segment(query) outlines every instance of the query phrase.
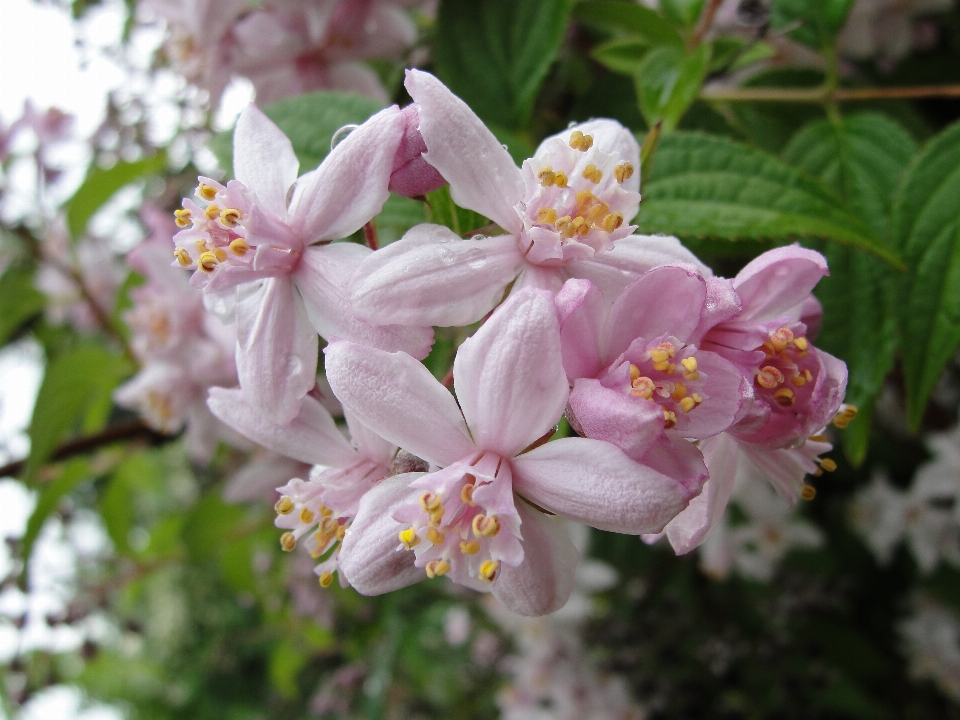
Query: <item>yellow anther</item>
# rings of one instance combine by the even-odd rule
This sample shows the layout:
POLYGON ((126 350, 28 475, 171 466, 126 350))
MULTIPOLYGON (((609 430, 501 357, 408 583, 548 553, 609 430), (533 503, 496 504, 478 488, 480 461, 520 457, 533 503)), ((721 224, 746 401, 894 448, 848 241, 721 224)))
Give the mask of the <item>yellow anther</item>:
POLYGON ((195 241, 195 246, 198 253, 202 253, 211 251, 205 240, 202 239, 195 241))
POLYGON ((554 208, 546 207, 538 209, 537 218, 539 223, 553 225, 557 219, 557 213, 554 208))
POLYGON ((675 365, 666 360, 661 362, 655 362, 653 365, 654 369, 663 372, 667 374, 672 374, 675 369, 675 365))
POLYGON ((699 404, 703 402, 703 400, 702 396, 698 393, 693 393, 690 397, 694 400, 696 404, 699 404))
POLYGON ((315 519, 315 515, 312 511, 305 507, 304 507, 299 514, 299 518, 301 522, 306 523, 310 523, 315 519))
POLYGON ((242 238, 236 238, 230 242, 229 247, 230 252, 239 257, 243 257, 248 252, 250 248, 249 244, 242 238))
POLYGON ((571 148, 585 152, 591 148, 593 144, 593 137, 589 135, 584 135, 581 131, 577 130, 572 133, 569 142, 571 148))
POLYGON ((600 182, 603 174, 601 170, 597 168, 594 164, 589 164, 582 173, 582 177, 595 184, 600 182))
POLYGON ((442 506, 441 497, 439 493, 435 494, 428 491, 422 494, 419 499, 420 504, 423 510, 429 514, 434 512, 442 506))
POLYGON ((466 505, 471 507, 476 506, 472 498, 475 487, 473 484, 465 484, 461 490, 460 497, 462 502, 466 505))
POLYGON ((322 518, 327 518, 333 516, 333 510, 321 503, 319 506, 318 510, 322 518))
POLYGON ((604 220, 611 214, 609 203, 597 200, 589 209, 582 213, 587 219, 594 223, 600 223, 602 227, 604 220))
POLYGON ((814 499, 816 495, 816 489, 812 485, 806 484, 801 488, 800 497, 805 500, 809 501, 814 499))
POLYGON ((472 529, 475 536, 480 537, 492 537, 497 535, 501 528, 501 524, 497 515, 485 516, 487 515, 479 514, 473 518, 472 525, 472 529))
POLYGON ((806 378, 802 374, 794 376, 791 380, 792 384, 796 387, 800 387, 804 386, 807 382, 806 378))
POLYGON ((590 226, 584 217, 577 217, 572 222, 570 226, 574 233, 581 236, 584 236, 590 232, 590 226))
POLYGON ((790 388, 781 388, 774 393, 774 400, 782 407, 787 407, 792 406, 795 402, 795 394, 790 388))
POLYGON ((336 537, 339 541, 343 541, 346 532, 349 526, 345 524, 338 524, 336 532, 336 537))
POLYGON ((675 401, 679 401, 683 399, 687 396, 687 388, 681 382, 677 382, 672 393, 670 395, 671 399, 675 401))
POLYGON ((806 352, 808 350, 809 344, 805 337, 798 337, 794 339, 794 344, 797 349, 802 352, 806 352))
POLYGON ((655 362, 661 362, 674 357, 675 355, 675 348, 673 344, 669 342, 665 342, 660 344, 655 348, 649 351, 651 359, 655 362))
POLYGON ((676 426, 677 420, 675 413, 671 411, 663 410, 664 420, 664 429, 670 429, 676 426))
POLYGON ((212 201, 215 197, 217 193, 217 189, 215 187, 205 183, 200 183, 196 191, 197 196, 206 201, 212 201))
POLYGON ((207 219, 212 220, 216 219, 220 213, 220 207, 214 204, 209 206, 204 210, 204 214, 207 219))
POLYGON ((614 171, 614 175, 618 183, 622 183, 634 175, 634 165, 628 162, 623 162, 615 167, 614 171))
POLYGON ((655 389, 655 384, 649 377, 641 376, 631 380, 631 395, 639 398, 649 400, 652 396, 655 389))
POLYGON ((500 564, 498 561, 490 560, 486 560, 479 566, 479 576, 487 582, 493 582, 497 574, 500 564))
POLYGON ((442 576, 448 573, 450 569, 450 563, 446 560, 442 559, 428 562, 425 567, 428 578, 433 578, 438 576, 442 576))
POLYGON ((324 533, 331 536, 337 532, 339 525, 336 519, 332 517, 324 517, 319 524, 319 529, 324 533))
POLYGON ((476 540, 471 541, 460 541, 460 550, 462 554, 470 554, 470 555, 479 553, 480 549, 480 543, 476 540))
POLYGON ((240 210, 236 208, 226 208, 220 211, 219 216, 221 224, 229 228, 233 228, 238 225, 242 218, 242 214, 240 210))
POLYGON ((566 215, 557 219, 554 224, 556 228, 563 236, 568 237, 573 236, 571 231, 568 235, 567 231, 572 221, 572 216, 566 215))
POLYGON ((174 251, 174 255, 181 267, 187 267, 191 264, 192 260, 187 252, 184 248, 176 248, 174 251))
POLYGON ((443 514, 444 516, 444 508, 445 507, 441 506, 436 510, 429 514, 429 523, 431 526, 438 527, 442 524, 443 514))
POLYGON ((176 225, 181 228, 185 228, 192 223, 192 214, 191 210, 184 208, 174 211, 175 221, 176 225))
MULTIPOLYGON (((803 373, 804 378, 808 382, 813 382, 813 375, 809 369, 805 369, 803 373)), ((856 409, 854 407, 853 418, 856 414, 856 409)))
POLYGON ((281 535, 280 542, 282 548, 285 552, 289 552, 295 549, 297 542, 296 538, 292 532, 286 532, 281 535))
POLYGON ((780 370, 772 366, 764 366, 755 377, 756 384, 766 389, 773 389, 782 383, 784 379, 783 375, 780 370))
POLYGON ((820 461, 820 466, 824 471, 829 472, 834 472, 837 468, 837 463, 833 459, 829 458, 825 458, 820 461))
POLYGON ((679 404, 682 411, 686 413, 690 412, 697 404, 693 397, 685 397, 681 399, 679 404))
POLYGON ((819 442, 823 443, 830 442, 826 435, 818 435, 810 436, 808 439, 813 442, 819 442))
POLYGON ((317 543, 316 547, 310 553, 312 559, 317 559, 325 552, 330 541, 330 538, 320 533, 315 533, 313 536, 317 543))
POLYGON ((618 212, 614 212, 607 215, 602 222, 602 227, 606 232, 611 233, 621 227, 624 221, 624 217, 622 213, 618 212))
POLYGON ((329 571, 323 571, 319 576, 319 583, 322 588, 328 588, 332 584, 333 580, 333 573, 329 571))
POLYGON ((696 358, 691 356, 681 360, 680 363, 687 372, 694 372, 698 370, 698 363, 696 358))
POLYGON ((445 535, 434 527, 428 528, 426 537, 432 544, 437 545, 443 544, 445 540, 445 535))
POLYGON ((770 343, 773 347, 778 352, 783 350, 794 341, 794 337, 793 332, 788 328, 782 327, 777 330, 770 333, 770 343))
POLYGON ((568 183, 568 178, 566 174, 562 171, 557 171, 555 174, 555 183, 558 187, 563 188, 567 187, 568 183))
POLYGON ((292 500, 288 497, 284 496, 275 504, 275 511, 281 515, 286 515, 292 512, 295 506, 292 500))
POLYGON ((543 187, 549 187, 555 184, 557 176, 550 165, 541 168, 537 173, 537 177, 543 187))
POLYGON ((421 539, 418 537, 415 527, 411 526, 406 529, 399 532, 398 535, 400 541, 408 551, 419 543, 421 539))
POLYGON ((227 253, 222 248, 218 247, 212 251, 218 262, 224 262, 227 258, 227 253))
POLYGON ((216 255, 210 252, 203 252, 197 262, 199 268, 203 271, 208 273, 213 271, 218 263, 216 255))
POLYGON ((630 364, 629 368, 630 378, 631 382, 633 382, 640 378, 641 374, 639 369, 635 364, 630 364))

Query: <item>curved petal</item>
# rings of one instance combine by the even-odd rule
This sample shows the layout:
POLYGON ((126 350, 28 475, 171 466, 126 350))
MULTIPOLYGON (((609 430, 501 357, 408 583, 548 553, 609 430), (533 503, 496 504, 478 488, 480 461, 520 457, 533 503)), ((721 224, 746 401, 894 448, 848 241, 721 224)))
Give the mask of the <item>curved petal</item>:
POLYGON ((258 285, 245 285, 238 288, 236 312, 237 332, 237 368, 240 385, 246 393, 249 402, 275 423, 287 424, 297 416, 302 398, 314 387, 318 356, 318 341, 316 332, 310 324, 302 301, 289 277, 270 278, 258 285))
POLYGON ((625 190, 633 192, 639 192, 640 184, 640 147, 632 133, 617 121, 606 119, 597 119, 571 126, 560 133, 545 139, 538 148, 535 155, 540 155, 555 138, 561 138, 565 144, 573 131, 579 131, 593 138, 593 146, 605 153, 613 155, 619 155, 622 160, 630 162, 637 171, 620 186, 625 190))
POLYGON ((234 133, 233 146, 233 166, 236 179, 255 193, 260 204, 277 219, 287 218, 287 194, 289 189, 297 180, 299 164, 289 139, 267 116, 252 103, 239 115, 234 133))
POLYGON ((508 458, 518 453, 553 427, 560 418, 567 401, 568 386, 561 362, 559 329, 551 296, 548 292, 528 289, 513 294, 476 333, 460 346, 454 364, 455 389, 463 413, 478 448, 494 451, 508 458))
POLYGON ((378 464, 386 467, 390 466, 397 451, 397 447, 382 438, 353 416, 352 412, 348 411, 344 413, 353 443, 361 456, 378 464))
POLYGON ((226 502, 235 503, 255 501, 259 503, 274 502, 277 497, 276 488, 284 485, 293 478, 309 476, 311 468, 309 464, 302 463, 287 457, 265 452, 247 462, 244 466, 230 477, 223 490, 223 497, 226 502))
POLYGON ((309 247, 304 251, 300 264, 293 276, 304 301, 308 317, 318 333, 326 339, 336 338, 357 342, 388 351, 403 351, 418 359, 426 358, 433 343, 433 330, 427 322, 412 326, 390 324, 378 325, 363 319, 357 315, 349 299, 348 288, 349 279, 363 259, 371 255, 370 249, 354 243, 343 242, 309 247))
POLYGON ((308 245, 319 240, 331 240, 350 236, 378 213, 389 196, 388 188, 394 157, 403 133, 403 122, 399 109, 393 106, 378 113, 352 132, 334 148, 317 169, 303 176, 297 183, 290 213, 290 225, 308 245))
POLYGON ((523 199, 524 187, 521 173, 507 151, 471 109, 431 74, 418 70, 407 70, 405 85, 413 100, 419 104, 420 131, 429 151, 423 156, 450 184, 451 195, 456 204, 475 211, 494 221, 511 234, 519 234, 523 228, 522 220, 513 207, 523 199))
POLYGON ((672 336, 685 342, 698 326, 706 295, 706 282, 693 266, 669 265, 651 269, 629 284, 614 302, 605 329, 604 360, 609 363, 626 350, 635 339, 642 338, 649 340, 665 335, 672 336))
POLYGON ((554 612, 565 605, 573 589, 579 553, 571 541, 566 528, 561 520, 544 515, 520 500, 515 504, 522 524, 524 560, 517 568, 503 565, 499 576, 493 584, 491 593, 509 610, 525 616, 538 616, 554 612))
POLYGON ((442 225, 421 224, 411 229, 401 239, 370 255, 357 269, 352 282, 352 299, 356 312, 373 322, 396 323, 405 325, 456 326, 468 325, 482 318, 502 297, 505 286, 516 277, 524 262, 513 235, 464 240, 442 225))
POLYGON ((589 280, 571 279, 566 281, 560 291, 554 298, 561 330, 561 350, 564 369, 568 378, 572 380, 585 377, 594 377, 602 368, 599 345, 599 336, 605 313, 605 300, 601 292, 589 280))
POLYGON ((667 477, 677 481, 687 489, 690 497, 698 495, 709 476, 701 451, 694 443, 669 433, 664 433, 639 462, 644 465, 667 477))
POLYGON ((209 390, 207 404, 215 416, 242 435, 277 454, 291 458, 310 465, 321 465, 341 467, 357 462, 358 456, 338 429, 329 413, 316 399, 309 395, 304 398, 298 415, 288 424, 279 424, 261 414, 256 405, 251 403, 243 390, 214 387, 209 390))
POLYGON ((663 411, 660 405, 627 395, 617 390, 603 386, 600 381, 592 378, 581 378, 576 380, 569 397, 568 416, 570 423, 579 434, 597 440, 601 440, 614 444, 630 457, 639 461, 663 432, 663 411))
POLYGON ((742 299, 743 313, 738 320, 763 321, 779 317, 802 303, 823 276, 829 274, 825 258, 820 253, 795 245, 770 250, 760 255, 741 270, 733 281, 734 288, 742 299))
POLYGON ((687 413, 683 428, 683 436, 692 439, 702 439, 714 436, 728 429, 743 417, 746 404, 751 403, 754 396, 752 383, 734 365, 717 354, 705 351, 696 353, 701 377, 703 379, 702 390, 705 400, 687 413))
POLYGON ((474 449, 466 424, 453 396, 439 383, 421 363, 404 353, 389 353, 376 349, 347 342, 334 342, 325 349, 327 378, 334 392, 346 409, 371 430, 385 439, 419 457, 441 466, 446 466, 470 454, 474 449))
POLYGON ((732 285, 732 281, 726 278, 714 277, 706 277, 706 298, 697 328, 686 341, 691 344, 699 345, 705 334, 716 325, 736 318, 742 312, 742 302, 732 285))
POLYGON ((566 438, 548 443, 513 460, 515 491, 540 506, 559 515, 604 530, 635 535, 658 532, 686 506, 692 494, 679 482, 633 461, 615 446, 605 442, 582 438, 566 438))
POLYGON ((351 585, 360 593, 366 595, 378 595, 409 586, 426 578, 424 571, 414 566, 415 556, 413 552, 398 550, 399 543, 398 534, 403 528, 392 516, 397 507, 412 500, 409 484, 421 473, 410 473, 387 478, 364 495, 360 502, 358 512, 346 532, 339 555, 339 568, 351 585))

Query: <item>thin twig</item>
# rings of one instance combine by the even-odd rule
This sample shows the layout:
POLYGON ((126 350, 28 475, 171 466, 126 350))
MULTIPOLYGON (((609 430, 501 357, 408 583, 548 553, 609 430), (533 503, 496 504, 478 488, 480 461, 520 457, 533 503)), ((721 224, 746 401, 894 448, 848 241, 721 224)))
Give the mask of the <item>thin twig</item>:
POLYGON ((379 245, 377 232, 374 220, 371 220, 365 224, 363 228, 366 243, 370 249, 375 251, 379 249, 379 245))
POLYGON ((822 88, 797 89, 793 88, 706 88, 701 91, 700 96, 702 100, 728 102, 759 101, 797 103, 820 103, 871 100, 896 99, 943 98, 960 97, 960 85, 937 85, 933 86, 902 87, 840 88, 832 91, 822 88))
POLYGON ((693 48, 697 47, 702 41, 711 28, 716 14, 723 0, 710 0, 710 2, 704 10, 702 14, 696 30, 690 39, 689 46, 693 48))

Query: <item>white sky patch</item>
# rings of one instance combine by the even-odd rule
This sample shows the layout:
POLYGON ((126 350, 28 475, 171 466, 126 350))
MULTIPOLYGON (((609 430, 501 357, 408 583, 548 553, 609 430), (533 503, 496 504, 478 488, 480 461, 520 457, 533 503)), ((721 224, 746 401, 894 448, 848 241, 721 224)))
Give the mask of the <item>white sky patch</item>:
MULTIPOLYGON (((26 340, 0 349, 0 462, 4 463, 25 456, 29 449, 29 441, 24 431, 28 426, 43 373, 43 353, 36 341, 26 340)), ((0 500, 0 532, 5 530, 6 505, 0 500)))

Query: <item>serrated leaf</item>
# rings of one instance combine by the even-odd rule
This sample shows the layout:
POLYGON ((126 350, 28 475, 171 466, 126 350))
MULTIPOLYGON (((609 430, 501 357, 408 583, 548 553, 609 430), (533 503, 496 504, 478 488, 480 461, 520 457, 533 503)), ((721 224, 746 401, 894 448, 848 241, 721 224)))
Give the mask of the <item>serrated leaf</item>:
POLYGON ((902 263, 896 254, 885 245, 862 220, 844 208, 839 199, 821 183, 788 166, 775 157, 730 139, 702 134, 678 132, 661 138, 650 175, 644 185, 645 193, 636 222, 641 232, 725 239, 786 239, 819 237, 866 250, 900 268, 902 263))
POLYGON ((47 366, 28 429, 31 447, 24 478, 29 482, 34 479, 38 470, 50 457, 60 442, 73 431, 95 432, 104 426, 112 406, 112 391, 131 370, 129 362, 122 357, 112 354, 104 347, 92 344, 86 344, 70 348, 54 358, 47 366))
POLYGON ((591 57, 602 65, 615 72, 634 76, 638 70, 644 58, 650 49, 650 43, 644 39, 636 38, 628 38, 624 39, 614 39, 595 47, 591 52, 591 57))
POLYGON ((433 51, 439 77, 453 92, 464 100, 485 121, 511 128, 524 126, 531 115, 537 93, 555 59, 563 39, 573 4, 572 0, 486 0, 482 2, 464 2, 460 0, 442 0, 438 12, 433 51))
POLYGON ((633 2, 618 2, 606 0, 596 0, 588 2, 579 2, 574 9, 574 16, 583 23, 610 32, 637 35, 655 45, 666 44, 682 47, 684 42, 679 32, 656 11, 633 2))
POLYGON ((45 305, 45 296, 34 287, 33 273, 28 270, 13 266, 7 269, 0 278, 0 307, 3 311, 0 315, 0 346, 5 345, 21 326, 42 311, 45 305))
MULTIPOLYGON (((829 245, 824 250, 832 273, 818 285, 816 294, 824 306, 824 325, 816 345, 846 361, 850 374, 846 400, 860 408, 859 419, 842 434, 845 450, 852 463, 858 466, 865 458, 873 407, 886 375, 893 366, 897 343, 897 309, 894 297, 900 275, 876 259, 839 245, 829 245)), ((819 121, 802 128, 784 151, 784 160, 820 178, 836 191, 878 236, 888 238, 891 209, 898 181, 917 149, 914 140, 899 125, 882 115, 863 113, 844 118, 839 122, 819 121)))
POLYGON ((87 223, 96 211, 101 207, 119 190, 129 184, 148 176, 161 173, 166 168, 166 154, 162 151, 153 156, 132 162, 120 162, 108 169, 91 166, 83 183, 67 204, 67 223, 71 237, 76 240, 84 233, 87 223))
POLYGON ((665 130, 674 129, 699 92, 706 75, 710 60, 710 45, 700 45, 691 53, 672 47, 658 47, 648 53, 636 71, 635 80, 637 96, 641 110, 650 127, 663 120, 665 130))
MULTIPOLYGON (((334 135, 342 128, 349 125, 359 125, 385 107, 382 103, 374 99, 353 93, 326 91, 300 95, 285 99, 263 108, 264 113, 287 135, 300 162, 300 174, 316 168, 329 153, 334 135)), ((217 135, 210 141, 209 146, 228 175, 232 175, 232 130, 217 135)))
POLYGON ((25 561, 29 560, 33 547, 46 520, 56 509, 62 499, 80 484, 91 477, 89 462, 84 458, 74 458, 65 464, 56 478, 41 490, 35 507, 28 520, 22 543, 21 556, 25 561))
POLYGON ((912 161, 903 178, 894 203, 892 233, 907 262, 909 273, 903 278, 899 300, 902 342, 904 349, 903 360, 907 397, 908 422, 913 430, 919 429, 926 403, 944 367, 953 356, 960 342, 960 122, 934 137, 912 161))

